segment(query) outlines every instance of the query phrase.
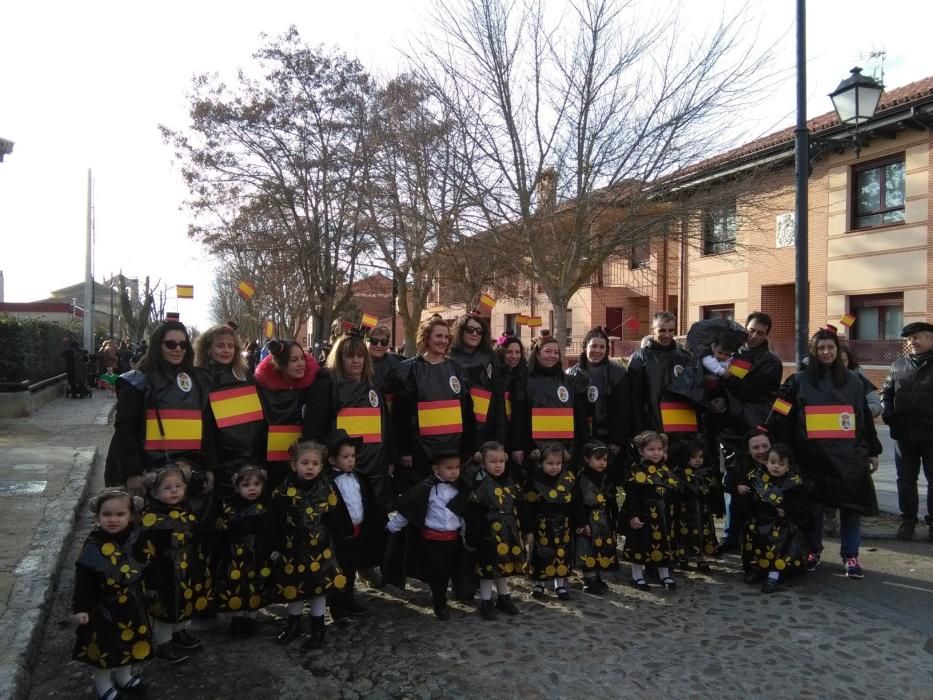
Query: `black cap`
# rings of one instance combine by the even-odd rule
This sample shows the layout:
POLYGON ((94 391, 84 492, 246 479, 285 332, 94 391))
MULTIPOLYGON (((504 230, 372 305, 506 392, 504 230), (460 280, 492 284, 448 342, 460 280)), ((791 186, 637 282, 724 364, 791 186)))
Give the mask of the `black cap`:
POLYGON ((462 460, 462 456, 459 449, 456 445, 447 444, 445 445, 440 445, 430 450, 430 453, 432 464, 437 462, 443 459, 455 457, 462 460))
POLYGON ((352 437, 344 430, 338 428, 331 432, 326 439, 326 444, 329 454, 335 456, 343 444, 352 444, 357 447, 363 442, 360 438, 352 437))
POLYGON ((926 322, 914 322, 909 324, 905 325, 901 333, 901 337, 907 337, 914 333, 925 331, 928 332, 933 332, 933 324, 926 322))

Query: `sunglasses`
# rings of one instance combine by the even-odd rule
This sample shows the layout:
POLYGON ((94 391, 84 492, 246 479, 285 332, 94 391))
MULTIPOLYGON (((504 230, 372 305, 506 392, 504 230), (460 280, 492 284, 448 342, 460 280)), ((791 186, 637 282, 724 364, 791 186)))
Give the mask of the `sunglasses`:
POLYGON ((387 347, 389 344, 389 339, 387 338, 383 339, 369 338, 368 341, 370 345, 382 346, 387 347))
POLYGON ((483 331, 483 327, 473 326, 464 326, 464 333, 475 335, 482 335, 483 331))
POLYGON ((189 342, 187 341, 163 340, 161 344, 170 350, 174 350, 178 348, 185 350, 189 348, 189 342))

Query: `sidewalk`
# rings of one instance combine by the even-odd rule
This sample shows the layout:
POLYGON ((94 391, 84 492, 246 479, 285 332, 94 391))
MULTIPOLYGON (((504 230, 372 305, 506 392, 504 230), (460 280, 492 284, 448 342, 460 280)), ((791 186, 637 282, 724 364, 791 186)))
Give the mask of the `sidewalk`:
POLYGON ((0 639, 4 640, 0 654, 0 698, 11 699, 21 698, 29 684, 29 660, 36 652, 42 628, 55 587, 61 557, 70 540, 77 509, 87 490, 90 472, 98 455, 104 453, 112 431, 107 421, 116 402, 103 392, 96 392, 92 398, 80 400, 61 398, 43 407, 31 417, 0 420, 0 639))

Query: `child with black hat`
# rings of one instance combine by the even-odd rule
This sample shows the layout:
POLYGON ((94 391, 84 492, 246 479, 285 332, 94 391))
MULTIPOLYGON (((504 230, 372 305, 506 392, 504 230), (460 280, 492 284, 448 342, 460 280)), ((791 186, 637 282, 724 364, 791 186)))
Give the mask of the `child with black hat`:
POLYGON ((583 452, 584 466, 575 483, 571 510, 572 520, 576 535, 575 542, 576 560, 583 573, 583 592, 599 595, 609 588, 601 579, 601 571, 618 570, 615 538, 618 509, 614 483, 607 472, 609 453, 608 445, 600 441, 592 440, 584 445, 583 452))
POLYGON ((352 528, 335 541, 337 559, 348 582, 343 590, 334 590, 329 597, 329 604, 333 620, 338 621, 367 614, 366 608, 356 602, 354 594, 356 575, 359 570, 380 565, 385 542, 384 529, 386 515, 367 476, 356 471, 356 450, 362 439, 350 437, 344 429, 336 429, 327 438, 329 477, 340 493, 340 507, 346 510, 348 520, 352 523, 352 528))

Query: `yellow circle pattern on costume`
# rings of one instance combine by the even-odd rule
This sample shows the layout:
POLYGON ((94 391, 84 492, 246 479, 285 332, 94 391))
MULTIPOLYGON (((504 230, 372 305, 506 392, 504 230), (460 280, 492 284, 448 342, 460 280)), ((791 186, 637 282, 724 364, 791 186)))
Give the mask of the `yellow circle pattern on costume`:
POLYGON ((230 610, 239 610, 242 606, 242 600, 237 596, 232 596, 228 601, 228 606, 230 610))
POLYGON ((309 568, 310 572, 316 572, 320 570, 320 563, 316 561, 310 563, 309 568))
POLYGON ((137 660, 144 660, 151 654, 151 646, 147 641, 141 640, 134 644, 131 650, 132 657, 137 660))
POLYGON ((145 527, 150 527, 154 525, 157 521, 157 516, 152 513, 148 513, 143 516, 142 523, 145 527))
POLYGON ((124 641, 130 641, 134 636, 132 629, 124 629, 121 631, 120 638, 124 641))
POLYGON ((638 483, 643 483, 647 480, 645 479, 647 478, 645 474, 641 472, 637 472, 635 475, 635 481, 638 483))
POLYGON ((255 594, 250 597, 248 602, 251 609, 257 609, 261 607, 262 601, 261 596, 255 594))
POLYGON ((233 580, 238 580, 241 578, 241 574, 240 570, 236 569, 233 569, 230 573, 230 578, 233 580))
POLYGON ((501 541, 497 546, 496 550, 498 554, 503 556, 508 554, 509 548, 507 544, 501 541))
POLYGON ((335 587, 342 589, 346 586, 347 580, 343 574, 339 574, 335 576, 333 582, 335 587))
POLYGON ((100 549, 101 549, 101 553, 105 556, 109 556, 114 553, 115 547, 112 543, 108 542, 102 545, 100 549))
POLYGON ((282 594, 286 600, 293 600, 297 595, 297 589, 293 586, 289 585, 289 586, 284 587, 282 594))
POLYGON ((653 552, 652 550, 650 557, 652 561, 661 561, 663 558, 661 551, 655 550, 653 552))
POLYGON ((557 575, 560 576, 566 576, 569 570, 567 566, 563 564, 561 564, 557 566, 557 575))
POLYGON ((338 501, 337 502, 337 497, 335 493, 330 493, 328 496, 327 500, 328 504, 332 506, 336 506, 338 501))
POLYGON ((271 571, 269 567, 263 567, 260 571, 260 575, 263 577, 267 577, 271 575, 271 571))
POLYGON ((779 558, 774 561, 774 566, 776 570, 780 571, 784 570, 784 569, 786 565, 785 561, 779 558))

